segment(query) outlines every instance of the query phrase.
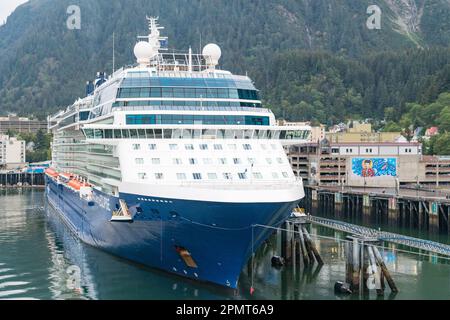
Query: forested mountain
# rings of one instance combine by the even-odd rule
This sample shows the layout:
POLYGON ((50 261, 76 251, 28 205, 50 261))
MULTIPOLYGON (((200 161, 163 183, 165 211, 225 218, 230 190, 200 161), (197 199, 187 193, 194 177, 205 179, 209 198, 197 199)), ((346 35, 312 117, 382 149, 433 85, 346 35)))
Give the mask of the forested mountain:
POLYGON ((146 15, 159 16, 161 24, 166 27, 163 33, 169 37, 169 45, 183 50, 192 45, 194 51, 209 42, 217 42, 223 50, 222 68, 238 73, 248 72, 262 91, 263 98, 277 113, 293 120, 312 119, 330 123, 350 117, 366 117, 383 118, 385 109, 392 106, 399 116, 406 108, 406 102, 428 103, 436 99, 439 94, 450 89, 450 53, 445 47, 450 43, 450 1, 446 0, 113 0, 31 0, 18 8, 10 17, 6 25, 0 27, 0 113, 34 114, 41 117, 72 102, 84 93, 84 81, 91 79, 96 71, 112 69, 112 33, 116 35, 116 66, 134 63, 132 51, 137 35, 147 33, 146 15), (369 30, 366 25, 368 7, 374 3, 381 8, 381 30, 369 30), (81 30, 70 30, 66 27, 67 9, 71 5, 78 5, 81 10, 81 30))

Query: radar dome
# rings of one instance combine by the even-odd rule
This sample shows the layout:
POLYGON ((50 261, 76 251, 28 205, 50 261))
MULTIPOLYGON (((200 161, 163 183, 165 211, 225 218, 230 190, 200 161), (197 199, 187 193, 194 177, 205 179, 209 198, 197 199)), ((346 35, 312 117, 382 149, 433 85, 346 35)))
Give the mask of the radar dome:
POLYGON ((139 64, 148 64, 150 63, 150 59, 154 56, 155 53, 150 43, 145 41, 140 41, 135 45, 134 49, 134 53, 139 64))
POLYGON ((214 66, 218 65, 219 60, 221 57, 222 53, 220 48, 217 44, 210 43, 205 46, 202 51, 203 55, 207 57, 207 61, 210 65, 214 66))

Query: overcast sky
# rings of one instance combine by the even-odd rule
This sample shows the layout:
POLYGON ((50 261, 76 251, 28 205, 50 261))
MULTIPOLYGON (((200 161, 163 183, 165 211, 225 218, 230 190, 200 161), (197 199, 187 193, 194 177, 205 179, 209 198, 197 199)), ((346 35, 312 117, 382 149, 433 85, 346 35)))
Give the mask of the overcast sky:
POLYGON ((2 25, 8 16, 13 12, 16 7, 28 1, 29 0, 0 0, 0 25, 2 25))

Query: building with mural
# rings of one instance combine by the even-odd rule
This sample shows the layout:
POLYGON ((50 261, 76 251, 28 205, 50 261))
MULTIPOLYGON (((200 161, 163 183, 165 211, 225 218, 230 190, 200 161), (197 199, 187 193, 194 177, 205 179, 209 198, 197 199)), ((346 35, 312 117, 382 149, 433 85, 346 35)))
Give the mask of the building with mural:
POLYGON ((396 183, 403 184, 423 184, 432 185, 450 184, 450 157, 434 157, 422 155, 422 145, 418 143, 381 142, 375 143, 371 142, 361 143, 332 143, 325 139, 320 143, 313 143, 291 146, 287 151, 294 173, 304 179, 305 183, 325 185, 341 185, 357 187, 395 187, 396 183))

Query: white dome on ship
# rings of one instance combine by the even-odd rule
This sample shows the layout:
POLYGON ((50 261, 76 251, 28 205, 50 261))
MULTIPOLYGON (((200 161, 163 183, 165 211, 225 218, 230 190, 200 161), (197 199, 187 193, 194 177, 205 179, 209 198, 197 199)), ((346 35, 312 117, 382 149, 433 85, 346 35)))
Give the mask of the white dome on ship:
POLYGON ((144 41, 140 41, 135 45, 134 50, 134 54, 139 64, 147 64, 149 63, 151 58, 155 55, 153 48, 149 42, 144 41))
POLYGON ((203 49, 202 54, 207 57, 208 63, 214 66, 218 65, 220 59, 222 54, 220 47, 216 44, 212 43, 206 45, 203 49))

